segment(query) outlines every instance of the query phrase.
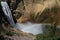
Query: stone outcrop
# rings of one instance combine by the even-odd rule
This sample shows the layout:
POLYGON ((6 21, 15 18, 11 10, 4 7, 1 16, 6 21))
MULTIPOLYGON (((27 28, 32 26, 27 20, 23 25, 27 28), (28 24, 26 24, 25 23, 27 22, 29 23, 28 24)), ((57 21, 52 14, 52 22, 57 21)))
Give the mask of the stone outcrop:
POLYGON ((59 14, 60 14, 59 10, 60 10, 60 0, 19 0, 19 2, 15 0, 9 0, 10 1, 6 0, 8 2, 11 1, 11 3, 10 3, 10 8, 11 8, 11 10, 13 10, 13 12, 15 12, 14 16, 15 16, 17 21, 21 23, 26 21, 36 22, 37 23, 39 22, 39 23, 50 23, 51 21, 50 18, 53 18, 54 19, 54 22, 57 22, 58 25, 60 25, 60 21, 59 21, 60 20, 60 17, 59 14), (52 11, 54 9, 54 10, 58 10, 57 13, 56 12, 54 13, 54 11, 52 11), (31 16, 33 14, 33 16, 31 16), (46 12, 46 13, 43 13, 46 12), (14 8, 16 8, 14 9, 14 8), (15 9, 17 9, 15 10, 15 9), (48 13, 48 12, 50 12, 48 13), (18 3, 17 2, 18 2, 18 3))
POLYGON ((60 9, 60 1, 59 0, 23 0, 23 1, 21 1, 18 5, 17 9, 15 10, 15 12, 19 12, 19 13, 22 13, 22 16, 19 19, 17 19, 18 22, 25 22, 25 21, 31 21, 32 19, 31 19, 31 14, 33 14, 34 17, 33 18, 35 22, 39 22, 39 23, 50 23, 51 22, 50 19, 51 17, 56 21, 57 20, 59 25, 60 24, 58 20, 59 20, 59 14, 60 12, 59 11, 57 11, 58 13, 55 14, 54 11, 52 11, 52 9, 59 10, 60 9), (43 18, 46 17, 46 19, 43 18), (56 7, 57 9, 55 9, 56 7), (45 14, 44 12, 46 12, 45 14), (49 10, 49 13, 48 13, 49 10), (48 10, 46 11, 46 10, 48 10), (40 20, 40 22, 39 21, 40 20), (42 17, 41 17, 42 16, 42 17), (42 20, 43 20, 43 21, 42 20), (41 21, 42 21, 42 22, 41 21))

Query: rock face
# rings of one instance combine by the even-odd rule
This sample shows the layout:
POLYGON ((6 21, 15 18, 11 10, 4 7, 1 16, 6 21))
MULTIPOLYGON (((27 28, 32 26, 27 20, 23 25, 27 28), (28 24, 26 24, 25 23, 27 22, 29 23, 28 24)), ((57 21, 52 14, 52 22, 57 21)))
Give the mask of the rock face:
MULTIPOLYGON (((15 28, 11 28, 11 26, 7 28, 5 28, 6 26, 3 28, 6 30, 0 29, 0 40, 35 40, 36 38, 36 36, 30 33, 26 33, 16 29, 15 28), (2 30, 2 31, 1 32, 1 30, 2 30)), ((1 26, 1 25, 0 24, 0 26, 1 26)))
POLYGON ((30 35, 28 36, 20 36, 22 35, 18 36, 20 35, 16 35, 14 36, 4 36, 4 40, 35 40, 35 37, 30 35))
POLYGON ((50 23, 51 21, 50 18, 53 18, 55 22, 57 22, 58 25, 60 25, 60 21, 57 20, 60 20, 59 18, 60 18, 59 14, 60 13, 59 10, 60 10, 60 1, 59 0, 24 0, 22 1, 18 4, 17 9, 15 10, 16 13, 22 13, 22 16, 19 19, 17 19, 18 22, 25 22, 25 21, 34 21, 34 22, 39 22, 39 23, 50 23), (56 10, 57 11, 57 13, 54 11, 53 10, 56 10), (31 15, 33 14, 33 19, 32 19, 32 16, 31 15), (44 12, 46 12, 44 13, 44 12), (33 20, 33 19, 35 19, 33 20), (58 11, 57 10, 58 10, 58 11))
POLYGON ((17 21, 21 23, 27 21, 35 22, 38 23, 38 22, 41 23, 51 23, 51 18, 55 19, 53 21, 57 23, 59 26, 60 24, 60 20, 59 22, 60 18, 60 15, 59 17, 60 11, 59 12, 60 8, 60 0, 17 0, 19 1, 14 0, 10 0, 8 1, 8 0, 7 1, 9 2, 10 1, 11 3, 10 4, 11 11, 13 9, 15 13, 14 15, 17 16, 15 17, 19 19, 16 19, 17 21), (56 12, 57 10, 57 14, 56 12), (54 11, 53 12, 53 10, 54 10, 54 11))
POLYGON ((34 40, 35 38, 34 37, 30 37, 22 36, 15 36, 9 37, 11 36, 5 36, 5 40, 34 40))

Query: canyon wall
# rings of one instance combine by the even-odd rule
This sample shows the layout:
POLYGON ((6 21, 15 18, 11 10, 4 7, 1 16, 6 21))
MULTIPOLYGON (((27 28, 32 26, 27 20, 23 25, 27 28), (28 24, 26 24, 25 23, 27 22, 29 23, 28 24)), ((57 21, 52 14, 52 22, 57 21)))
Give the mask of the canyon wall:
POLYGON ((60 24, 60 20, 59 22, 60 18, 60 15, 59 17, 60 11, 60 0, 21 0, 19 4, 17 6, 16 10, 14 10, 16 14, 17 12, 19 16, 19 14, 21 14, 23 15, 16 20, 21 23, 24 22, 29 21, 39 23, 52 23, 50 22, 57 23, 59 26, 60 24), (52 20, 52 21, 51 22, 51 20, 52 20))

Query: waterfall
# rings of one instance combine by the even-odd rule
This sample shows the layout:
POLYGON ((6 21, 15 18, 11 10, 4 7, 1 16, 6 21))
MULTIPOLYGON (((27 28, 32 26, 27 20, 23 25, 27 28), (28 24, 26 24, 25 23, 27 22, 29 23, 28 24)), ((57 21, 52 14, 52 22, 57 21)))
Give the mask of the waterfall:
POLYGON ((1 2, 2 9, 5 15, 11 26, 15 27, 16 26, 13 19, 12 14, 7 3, 8 2, 1 2))
POLYGON ((29 22, 23 23, 14 23, 13 16, 12 18, 12 14, 7 3, 8 2, 1 2, 2 9, 5 15, 11 26, 12 26, 22 31, 27 33, 31 33, 35 35, 41 33, 43 33, 43 29, 41 28, 45 25, 41 24, 37 24, 29 22))

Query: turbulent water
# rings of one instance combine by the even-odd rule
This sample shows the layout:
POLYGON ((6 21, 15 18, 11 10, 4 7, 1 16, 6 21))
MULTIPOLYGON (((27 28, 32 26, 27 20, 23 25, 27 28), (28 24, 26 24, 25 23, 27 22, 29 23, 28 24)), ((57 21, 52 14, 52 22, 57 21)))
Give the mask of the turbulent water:
POLYGON ((1 4, 3 11, 6 16, 6 17, 8 20, 11 26, 12 26, 22 31, 27 33, 31 33, 35 35, 41 33, 43 33, 43 26, 45 25, 41 24, 37 24, 29 22, 23 23, 17 23, 15 24, 10 10, 8 4, 5 2, 1 2, 1 4))
POLYGON ((17 28, 23 31, 24 32, 31 33, 35 35, 41 33, 43 33, 43 29, 42 31, 43 25, 41 24, 36 24, 29 22, 25 23, 27 24, 23 24, 17 23, 17 28))

